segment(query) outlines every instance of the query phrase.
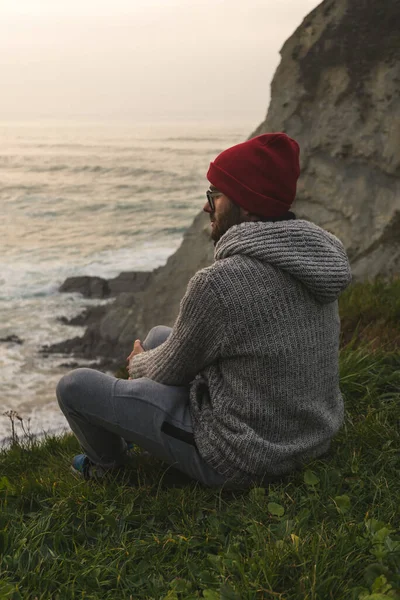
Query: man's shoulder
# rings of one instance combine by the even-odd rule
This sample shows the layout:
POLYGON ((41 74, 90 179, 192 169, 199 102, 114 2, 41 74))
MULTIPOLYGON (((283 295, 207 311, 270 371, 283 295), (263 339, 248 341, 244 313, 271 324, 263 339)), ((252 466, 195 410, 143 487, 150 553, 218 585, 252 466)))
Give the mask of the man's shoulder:
POLYGON ((209 279, 217 278, 221 277, 225 277, 228 271, 232 270, 241 269, 242 259, 244 258, 239 255, 235 255, 226 258, 217 260, 210 265, 201 269, 197 271, 196 275, 209 279))
POLYGON ((214 283, 219 286, 224 285, 231 286, 232 280, 237 280, 246 279, 250 276, 253 283, 257 280, 253 277, 257 274, 264 282, 268 280, 272 282, 276 280, 279 269, 275 266, 267 262, 260 261, 250 256, 243 254, 236 254, 225 258, 216 260, 210 265, 197 271, 196 276, 208 283, 214 283))
MULTIPOLYGON (((240 255, 234 255, 226 258, 217 260, 212 264, 197 271, 192 278, 193 283, 197 283, 201 285, 202 281, 206 285, 214 286, 218 288, 231 285, 231 281, 243 277, 246 270, 245 262, 253 262, 251 258, 240 255)), ((252 264, 246 266, 251 269, 252 269, 256 266, 252 264)))

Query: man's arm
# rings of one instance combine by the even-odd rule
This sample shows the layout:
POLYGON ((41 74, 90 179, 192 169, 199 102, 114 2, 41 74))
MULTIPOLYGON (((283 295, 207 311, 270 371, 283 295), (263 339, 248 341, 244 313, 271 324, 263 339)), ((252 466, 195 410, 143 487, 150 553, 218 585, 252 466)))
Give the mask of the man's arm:
POLYGON ((203 271, 198 272, 189 282, 185 295, 181 301, 179 313, 171 333, 167 340, 155 349, 135 355, 129 362, 128 372, 131 378, 147 377, 160 383, 168 385, 186 385, 192 381, 199 371, 212 362, 218 357, 223 334, 224 325, 222 316, 223 308, 218 300, 210 281, 208 273, 203 271))

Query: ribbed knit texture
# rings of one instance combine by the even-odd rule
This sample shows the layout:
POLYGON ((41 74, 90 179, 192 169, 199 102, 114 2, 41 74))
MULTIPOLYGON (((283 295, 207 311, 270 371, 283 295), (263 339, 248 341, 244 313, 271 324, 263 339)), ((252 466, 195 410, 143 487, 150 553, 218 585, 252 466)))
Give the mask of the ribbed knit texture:
POLYGON ((252 478, 286 473, 326 451, 343 421, 343 400, 340 392, 338 360, 340 325, 337 298, 352 280, 347 255, 339 239, 312 223, 299 219, 280 222, 248 222, 230 228, 216 244, 214 264, 200 271, 190 280, 170 337, 158 348, 136 356, 130 361, 129 371, 132 378, 146 377, 168 385, 190 385, 190 406, 196 443, 202 457, 220 473, 237 482, 247 482, 252 478))

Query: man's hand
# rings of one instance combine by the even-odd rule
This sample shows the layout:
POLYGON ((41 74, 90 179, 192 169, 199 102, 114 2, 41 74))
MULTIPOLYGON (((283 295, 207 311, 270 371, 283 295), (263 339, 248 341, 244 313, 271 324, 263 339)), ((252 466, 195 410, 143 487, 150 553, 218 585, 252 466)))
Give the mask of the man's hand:
POLYGON ((132 358, 136 355, 146 351, 142 347, 140 340, 135 340, 133 349, 129 356, 127 358, 128 365, 131 358, 132 358))
MULTIPOLYGON (((133 349, 129 356, 127 358, 127 362, 128 366, 131 359, 132 358, 136 355, 141 353, 145 351, 141 344, 140 340, 135 340, 133 349)), ((129 377, 128 377, 129 380, 133 378, 129 377)))

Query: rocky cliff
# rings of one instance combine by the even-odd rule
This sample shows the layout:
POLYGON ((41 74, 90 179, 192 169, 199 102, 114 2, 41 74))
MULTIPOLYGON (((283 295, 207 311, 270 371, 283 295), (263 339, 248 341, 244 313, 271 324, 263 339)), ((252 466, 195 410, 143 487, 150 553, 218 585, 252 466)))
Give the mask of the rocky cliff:
POLYGON ((271 84, 271 101, 266 119, 252 135, 273 131, 284 131, 300 142, 302 172, 294 208, 298 217, 309 219, 336 234, 344 243, 350 258, 355 279, 400 274, 400 0, 326 0, 309 14, 281 50, 281 61, 271 84))
MULTIPOLYGON (((300 142, 302 171, 294 209, 298 217, 308 219, 336 234, 344 243, 350 258, 355 279, 400 274, 400 0, 326 0, 309 14, 281 50, 282 59, 272 82, 271 101, 266 119, 249 137, 272 131, 285 131, 300 142)), ((211 263, 213 256, 213 245, 209 238, 209 221, 205 215, 199 214, 186 235, 181 246, 163 267, 154 272, 144 290, 136 293, 121 293, 112 305, 92 319, 83 338, 76 338, 54 348, 59 351, 70 351, 87 357, 102 356, 107 366, 122 364, 136 337, 143 338, 151 327, 157 324, 173 325, 188 281, 195 271, 211 263)))

